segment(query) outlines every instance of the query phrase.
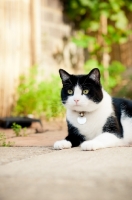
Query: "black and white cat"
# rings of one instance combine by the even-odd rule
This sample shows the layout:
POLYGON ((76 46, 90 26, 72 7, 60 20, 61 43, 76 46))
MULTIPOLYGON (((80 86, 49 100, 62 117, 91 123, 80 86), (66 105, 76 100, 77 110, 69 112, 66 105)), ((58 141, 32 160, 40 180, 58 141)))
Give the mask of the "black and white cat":
POLYGON ((74 147, 81 145, 81 149, 85 151, 90 150, 95 150, 108 147, 129 146, 132 144, 132 101, 124 99, 118 98, 112 98, 102 87, 100 81, 100 72, 96 67, 87 75, 71 75, 62 69, 59 70, 60 76, 62 80, 63 86, 61 93, 62 102, 66 108, 67 111, 66 116, 68 128, 68 136, 63 140, 55 142, 54 147, 56 150, 74 147))

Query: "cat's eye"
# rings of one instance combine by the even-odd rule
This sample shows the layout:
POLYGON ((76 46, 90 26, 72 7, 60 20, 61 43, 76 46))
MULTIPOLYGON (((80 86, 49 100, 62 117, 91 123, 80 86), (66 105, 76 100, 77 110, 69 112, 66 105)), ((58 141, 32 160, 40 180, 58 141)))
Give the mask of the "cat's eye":
POLYGON ((73 94, 73 90, 68 90, 68 92, 67 90, 68 94, 73 94))
POLYGON ((83 94, 88 94, 89 92, 89 90, 83 90, 83 94))

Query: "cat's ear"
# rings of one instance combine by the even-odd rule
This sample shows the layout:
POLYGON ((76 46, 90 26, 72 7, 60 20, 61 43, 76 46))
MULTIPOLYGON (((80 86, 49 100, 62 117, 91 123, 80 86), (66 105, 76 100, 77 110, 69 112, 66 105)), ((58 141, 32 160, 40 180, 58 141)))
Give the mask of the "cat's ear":
POLYGON ((70 78, 70 74, 68 74, 65 70, 61 69, 59 69, 59 73, 62 80, 64 82, 70 78))
POLYGON ((100 83, 100 72, 98 68, 94 68, 94 69, 90 71, 89 76, 89 78, 93 80, 98 83, 100 83))

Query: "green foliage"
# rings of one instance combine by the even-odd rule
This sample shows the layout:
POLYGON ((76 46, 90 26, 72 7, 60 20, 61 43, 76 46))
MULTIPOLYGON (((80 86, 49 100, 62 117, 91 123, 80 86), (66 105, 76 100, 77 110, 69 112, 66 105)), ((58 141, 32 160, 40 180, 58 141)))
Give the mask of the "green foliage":
POLYGON ((63 3, 64 9, 64 11, 74 25, 74 28, 76 28, 79 30, 83 30, 85 34, 83 35, 87 35, 87 39, 85 36, 81 39, 81 43, 76 41, 80 47, 81 46, 86 47, 86 44, 88 44, 90 40, 94 41, 96 45, 97 43, 96 39, 97 34, 102 34, 102 37, 104 37, 105 42, 109 45, 111 45, 116 42, 117 43, 121 43, 125 42, 129 34, 132 33, 130 29, 128 27, 128 19, 127 17, 132 10, 132 1, 130 0, 125 0, 127 1, 121 0, 71 0, 73 1, 67 0, 59 0, 63 3), (107 30, 108 31, 107 35, 103 35, 104 34, 100 32, 101 22, 100 20, 102 15, 106 17, 108 19, 107 30), (85 40, 85 45, 84 42, 84 38, 85 40))
POLYGON ((17 137, 21 136, 20 133, 22 129, 21 125, 14 123, 13 123, 12 127, 10 128, 12 128, 14 132, 17 137))
POLYGON ((64 12, 68 15, 69 18, 72 22, 76 28, 81 29, 96 31, 98 30, 99 26, 100 15, 104 14, 105 15, 109 18, 109 22, 114 22, 112 23, 108 23, 115 27, 118 29, 124 31, 126 27, 127 21, 126 13, 129 14, 132 10, 132 1, 130 0, 125 0, 127 1, 121 0, 74 0, 60 0, 63 4, 64 8, 64 12))
POLYGON ((5 147, 9 147, 14 146, 14 142, 9 142, 11 141, 6 142, 6 138, 7 139, 5 134, 1 132, 0 133, 0 146, 5 147))
POLYGON ((48 119, 60 116, 64 113, 64 109, 60 99, 61 82, 59 76, 53 76, 49 79, 51 80, 38 81, 37 78, 38 71, 37 67, 32 67, 28 76, 24 76, 24 75, 20 77, 20 82, 17 90, 18 96, 16 104, 14 108, 13 113, 14 115, 27 116, 28 114, 32 114, 38 117, 44 117, 48 119))
POLYGON ((75 37, 72 37, 72 41, 79 47, 92 49, 91 50, 91 54, 95 54, 93 53, 96 52, 101 48, 97 41, 97 38, 90 35, 83 34, 85 33, 82 31, 78 31, 75 37))
POLYGON ((14 132, 17 138, 18 137, 23 136, 27 136, 27 132, 26 134, 27 128, 26 127, 22 128, 22 126, 18 124, 14 123, 13 123, 12 127, 11 127, 14 132))
POLYGON ((105 75, 104 75, 106 70, 107 69, 96 60, 91 59, 89 60, 85 63, 85 64, 84 68, 86 73, 87 73, 94 68, 99 68, 100 71, 102 76, 101 77, 101 82, 104 88, 109 92, 111 92, 113 88, 119 84, 120 84, 121 80, 122 76, 121 78, 121 74, 125 69, 125 68, 121 63, 117 61, 113 61, 109 66, 107 70, 108 70, 108 72, 109 76, 107 81, 106 83, 105 75))
POLYGON ((63 4, 65 13, 69 19, 72 23, 73 27, 76 31, 72 40, 77 46, 85 49, 85 56, 87 49, 89 59, 85 64, 84 68, 87 72, 91 69, 95 67, 99 68, 103 74, 102 78, 102 82, 106 90, 110 91, 116 86, 120 83, 121 77, 121 73, 125 70, 124 66, 120 63, 116 61, 110 62, 110 59, 106 63, 106 59, 105 55, 110 58, 110 52, 111 52, 113 44, 121 44, 127 41, 129 36, 132 32, 129 28, 128 23, 128 17, 132 10, 132 1, 130 0, 98 0, 60 0, 63 4), (105 75, 107 70, 107 78, 105 75))

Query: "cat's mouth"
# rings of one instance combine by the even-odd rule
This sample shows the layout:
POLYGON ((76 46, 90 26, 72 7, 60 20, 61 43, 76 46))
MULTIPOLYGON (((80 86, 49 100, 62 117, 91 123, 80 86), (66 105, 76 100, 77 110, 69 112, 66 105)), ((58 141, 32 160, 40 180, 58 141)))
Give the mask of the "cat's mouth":
POLYGON ((74 106, 80 106, 80 104, 76 103, 75 102, 74 106))
POLYGON ((72 106, 76 108, 77 106, 77 108, 82 107, 82 105, 76 104, 77 105, 72 106))

